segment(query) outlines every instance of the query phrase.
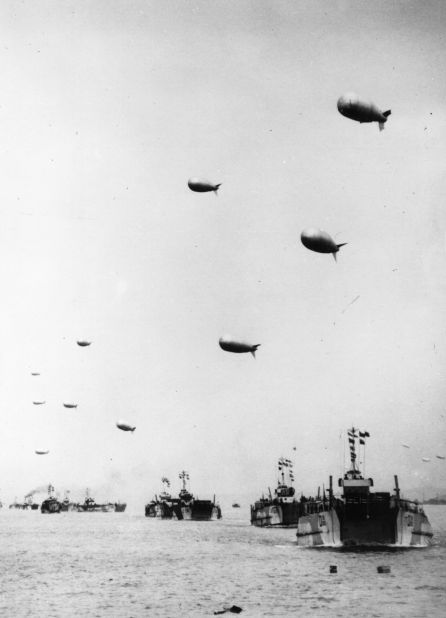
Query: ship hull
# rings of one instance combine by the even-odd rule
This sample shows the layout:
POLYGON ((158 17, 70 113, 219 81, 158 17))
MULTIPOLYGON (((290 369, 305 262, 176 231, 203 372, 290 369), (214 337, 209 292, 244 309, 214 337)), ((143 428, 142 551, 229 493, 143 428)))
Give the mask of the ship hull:
POLYGON ((53 499, 43 500, 41 507, 41 513, 46 514, 60 513, 61 507, 60 503, 57 500, 53 499))
POLYGON ((114 504, 97 504, 93 505, 80 505, 79 512, 114 512, 115 508, 114 504))
POLYGON ((354 548, 363 547, 367 548, 378 547, 424 547, 430 545, 432 541, 432 529, 426 516, 423 512, 409 511, 401 507, 377 509, 374 513, 371 507, 368 512, 356 509, 346 509, 342 506, 321 510, 320 512, 308 513, 299 518, 297 534, 297 545, 302 546, 324 546, 354 548))
POLYGON ((183 504, 181 507, 181 518, 185 520, 200 521, 209 521, 219 519, 221 518, 221 512, 219 507, 212 502, 207 500, 194 500, 189 504, 183 504))
POLYGON ((148 517, 162 519, 182 519, 182 515, 181 510, 179 505, 166 502, 162 501, 163 502, 153 502, 146 505, 145 510, 145 516, 148 517))
POLYGON ((342 545, 341 539, 339 519, 335 509, 324 509, 312 513, 308 511, 299 518, 297 530, 297 544, 304 547, 323 546, 337 547, 342 545))
POLYGON ((297 527, 300 513, 300 504, 296 502, 288 503, 264 505, 257 507, 255 506, 251 507, 251 524, 258 527, 297 527))

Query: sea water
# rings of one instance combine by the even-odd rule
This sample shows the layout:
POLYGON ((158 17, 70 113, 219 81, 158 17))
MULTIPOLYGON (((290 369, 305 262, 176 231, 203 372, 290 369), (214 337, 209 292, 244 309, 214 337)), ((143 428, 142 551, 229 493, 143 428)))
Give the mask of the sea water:
POLYGON ((295 529, 263 529, 250 526, 248 508, 224 509, 222 520, 213 522, 161 521, 130 513, 65 513, 44 516, 40 512, 0 511, 0 615, 6 617, 141 617, 210 616, 227 606, 236 605, 243 609, 242 616, 353 617, 433 617, 446 615, 446 506, 427 506, 426 510, 434 530, 434 544, 430 548, 393 551, 349 552, 330 549, 298 548, 295 542, 295 529), (377 566, 390 566, 390 573, 377 573, 377 566), (330 573, 330 565, 337 565, 337 573, 330 573))

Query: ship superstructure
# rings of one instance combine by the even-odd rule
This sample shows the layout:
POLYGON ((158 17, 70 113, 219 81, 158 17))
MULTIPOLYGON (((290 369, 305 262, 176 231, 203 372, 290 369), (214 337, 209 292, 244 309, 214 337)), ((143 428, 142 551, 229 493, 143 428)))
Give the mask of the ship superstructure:
POLYGON ((350 454, 350 467, 338 482, 341 492, 339 496, 334 495, 332 477, 330 476, 328 496, 324 490, 322 497, 307 500, 302 503, 303 511, 298 521, 297 544, 304 546, 318 546, 325 545, 351 547, 360 546, 426 546, 431 544, 432 529, 421 505, 401 497, 397 475, 394 476, 395 488, 393 492, 372 492, 373 478, 364 478, 357 464, 357 445, 365 450, 366 439, 371 435, 367 432, 362 432, 352 427, 348 432, 348 439, 350 454))
POLYGON ((281 457, 278 461, 277 467, 278 471, 278 481, 273 496, 269 488, 267 498, 264 495, 251 506, 251 524, 260 527, 296 527, 298 522, 298 518, 301 511, 300 502, 295 497, 293 462, 287 458, 281 457))

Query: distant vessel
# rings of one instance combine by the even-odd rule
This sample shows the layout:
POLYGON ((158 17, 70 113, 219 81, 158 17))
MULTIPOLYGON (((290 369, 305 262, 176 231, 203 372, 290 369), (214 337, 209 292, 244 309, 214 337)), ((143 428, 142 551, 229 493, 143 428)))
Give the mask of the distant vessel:
POLYGON ((232 506, 232 508, 240 508, 240 504, 236 503, 233 503, 232 506))
POLYGON ((183 484, 183 486, 179 493, 180 505, 182 519, 189 520, 206 520, 221 519, 222 516, 220 506, 215 501, 215 494, 212 501, 210 500, 201 500, 194 497, 186 487, 186 481, 189 480, 189 474, 184 470, 178 475, 183 484))
POLYGON ((432 505, 445 505, 446 503, 446 496, 437 496, 437 497, 426 500, 423 501, 423 504, 432 505))
POLYGON ((17 502, 16 498, 13 503, 9 506, 10 509, 27 510, 38 510, 39 506, 39 504, 35 503, 32 498, 32 494, 30 495, 25 496, 24 501, 25 502, 17 502))
POLYGON ((65 493, 65 494, 64 498, 61 503, 61 511, 64 512, 72 511, 76 511, 78 510, 78 506, 77 504, 70 501, 69 495, 70 491, 68 489, 65 493))
POLYGON ((170 480, 166 477, 162 477, 161 481, 164 489, 160 492, 159 497, 155 494, 155 498, 145 506, 145 516, 148 517, 166 519, 182 519, 180 503, 179 498, 173 498, 170 493, 170 480))
POLYGON ((50 513, 48 514, 56 513, 60 513, 61 505, 54 495, 54 487, 50 484, 48 487, 48 497, 42 502, 41 507, 41 513, 50 513))
POLYGON ((126 508, 127 504, 126 503, 116 502, 115 504, 114 502, 115 512, 124 512, 126 508))
POLYGON ((193 496, 186 486, 186 481, 190 479, 187 472, 183 471, 178 476, 182 480, 183 486, 179 493, 178 498, 173 498, 169 492, 170 482, 166 477, 162 477, 163 489, 159 496, 146 505, 144 514, 148 517, 155 517, 163 519, 193 520, 198 521, 207 521, 221 518, 221 510, 219 506, 215 501, 215 495, 213 500, 201 500, 193 496))
POLYGON ((365 439, 370 436, 368 432, 359 432, 353 427, 348 433, 351 464, 350 468, 339 481, 339 485, 343 490, 339 498, 334 495, 331 475, 327 497, 325 490, 322 497, 306 499, 302 502, 303 512, 298 519, 297 544, 301 546, 337 546, 342 547, 383 546, 426 546, 431 544, 432 528, 422 508, 418 503, 401 498, 397 475, 395 475, 395 489, 393 495, 389 492, 377 492, 373 493, 369 490, 373 485, 373 479, 363 477, 356 463, 356 441, 365 448, 365 439))
POLYGON ((260 527, 297 527, 301 503, 295 498, 295 490, 292 484, 294 482, 293 465, 290 459, 280 458, 278 461, 278 483, 273 496, 270 489, 268 497, 263 496, 251 506, 251 524, 260 527), (287 471, 288 480, 286 479, 285 471, 287 471))
POLYGON ((86 493, 86 497, 84 503, 77 505, 77 510, 80 512, 115 512, 115 505, 112 503, 97 504, 94 499, 90 495, 88 487, 86 493))

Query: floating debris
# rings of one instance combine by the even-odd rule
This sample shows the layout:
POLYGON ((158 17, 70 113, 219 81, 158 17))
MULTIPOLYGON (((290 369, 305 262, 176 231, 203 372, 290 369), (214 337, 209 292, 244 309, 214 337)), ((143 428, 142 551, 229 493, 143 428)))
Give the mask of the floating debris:
POLYGON ((301 234, 301 243, 307 248, 313 251, 321 253, 332 253, 336 262, 336 254, 342 246, 346 245, 348 243, 343 243, 337 244, 330 235, 326 232, 317 228, 306 228, 301 234))
POLYGON ((377 572, 380 573, 390 573, 391 571, 391 567, 386 565, 382 565, 377 567, 377 572))
POLYGON ((346 93, 339 98, 337 104, 338 111, 344 116, 350 119, 363 123, 378 122, 380 131, 384 130, 384 125, 391 113, 391 110, 381 111, 373 102, 360 99, 356 93, 346 93))
POLYGON ((214 615, 220 615, 226 613, 233 613, 238 614, 242 612, 243 611, 242 608, 234 605, 230 606, 232 607, 224 608, 223 610, 214 612, 214 615))
POLYGON ((188 185, 191 190, 195 192, 208 192, 213 191, 217 195, 218 190, 222 183, 216 184, 212 183, 207 180, 194 177, 188 180, 188 185))
POLYGON ((337 565, 330 565, 329 572, 332 573, 337 573, 337 565))
POLYGON ((132 426, 127 423, 123 421, 118 421, 117 423, 116 421, 116 426, 123 431, 129 431, 134 432, 136 428, 136 426, 132 426))
POLYGON ((255 359, 255 354, 258 347, 262 344, 252 344, 235 339, 230 335, 223 335, 219 340, 219 344, 222 349, 229 352, 236 353, 245 353, 250 352, 255 359))

